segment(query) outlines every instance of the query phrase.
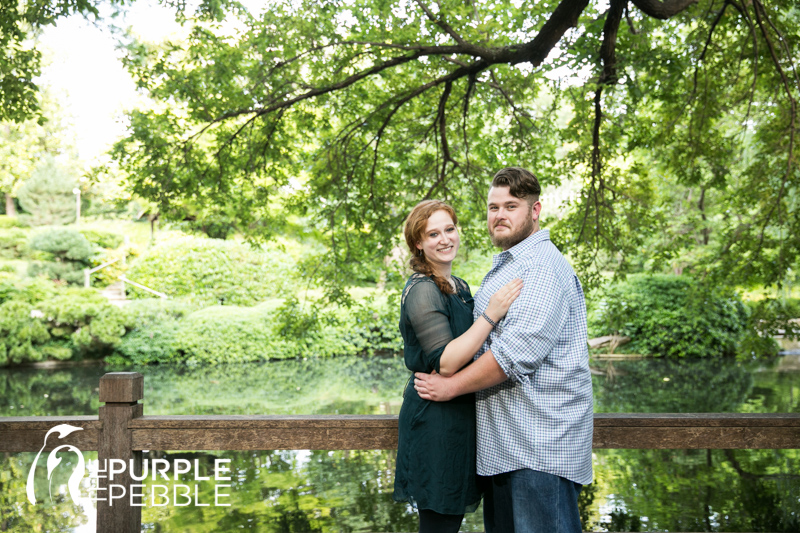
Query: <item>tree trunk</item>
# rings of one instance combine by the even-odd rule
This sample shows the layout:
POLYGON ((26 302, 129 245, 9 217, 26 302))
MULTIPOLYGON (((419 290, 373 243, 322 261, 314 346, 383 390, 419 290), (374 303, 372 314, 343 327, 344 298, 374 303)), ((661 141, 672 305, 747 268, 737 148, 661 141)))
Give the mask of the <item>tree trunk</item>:
POLYGON ((13 198, 10 193, 5 193, 5 211, 7 216, 16 218, 17 214, 13 198))

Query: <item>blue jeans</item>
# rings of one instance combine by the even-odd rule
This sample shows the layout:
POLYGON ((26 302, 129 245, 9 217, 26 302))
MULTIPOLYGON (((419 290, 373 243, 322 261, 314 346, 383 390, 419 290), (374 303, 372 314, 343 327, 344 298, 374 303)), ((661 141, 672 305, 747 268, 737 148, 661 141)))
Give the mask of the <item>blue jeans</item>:
POLYGON ((554 475, 528 469, 523 469, 493 476, 488 479, 484 501, 484 524, 486 533, 582 533, 577 501, 582 485, 554 475))

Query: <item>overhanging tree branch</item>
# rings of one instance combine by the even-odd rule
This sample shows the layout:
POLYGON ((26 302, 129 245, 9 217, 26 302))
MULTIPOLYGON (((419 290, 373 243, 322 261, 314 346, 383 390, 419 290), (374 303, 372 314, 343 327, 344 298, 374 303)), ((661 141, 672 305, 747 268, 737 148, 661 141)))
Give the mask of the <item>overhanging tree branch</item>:
POLYGON ((668 0, 664 1, 658 0, 630 0, 634 5, 647 15, 655 18, 665 20, 670 18, 685 10, 692 5, 698 2, 698 0, 668 0))

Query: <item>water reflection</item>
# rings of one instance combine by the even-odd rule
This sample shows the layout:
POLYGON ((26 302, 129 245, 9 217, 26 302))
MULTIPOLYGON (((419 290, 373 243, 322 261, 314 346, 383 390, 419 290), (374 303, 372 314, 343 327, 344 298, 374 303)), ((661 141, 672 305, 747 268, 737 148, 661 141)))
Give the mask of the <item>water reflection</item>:
POLYGON ((727 359, 670 360, 658 359, 647 359, 632 361, 596 361, 592 362, 595 412, 651 412, 655 413, 716 412, 800 412, 800 384, 797 372, 788 371, 791 367, 781 358, 776 361, 745 364, 727 359))
MULTIPOLYGON (((145 374, 145 414, 362 414, 397 413, 408 374, 399 358, 345 358, 212 367, 148 367, 143 369, 90 367, 75 367, 52 370, 0 370, 0 416, 97 414, 98 379, 109 370, 137 370, 145 374)), ((616 531, 800 531, 800 450, 595 450, 595 483, 583 491, 582 508, 586 529, 616 531)), ((391 502, 394 451, 261 451, 257 452, 151 453, 152 457, 197 459, 208 465, 216 458, 229 458, 236 473, 231 491, 231 507, 147 506, 142 514, 145 529, 164 532, 253 530, 258 531, 415 531, 417 518, 405 506, 391 502)), ((771 363, 739 364, 725 360, 671 362, 660 360, 593 362, 596 412, 799 412, 800 376, 785 359, 771 363)), ((26 503, 24 484, 34 454, 6 454, 0 458, 0 530, 93 531, 80 509, 64 498, 32 507, 26 503)), ((482 531, 481 512, 469 515, 463 531, 482 531)), ((213 500, 213 489, 201 484, 201 501, 213 500)), ((85 453, 87 461, 97 458, 95 453, 85 453)))
POLYGON ((595 468, 599 478, 595 483, 599 492, 592 525, 596 529, 611 531, 655 531, 800 532, 800 450, 596 450, 595 468))

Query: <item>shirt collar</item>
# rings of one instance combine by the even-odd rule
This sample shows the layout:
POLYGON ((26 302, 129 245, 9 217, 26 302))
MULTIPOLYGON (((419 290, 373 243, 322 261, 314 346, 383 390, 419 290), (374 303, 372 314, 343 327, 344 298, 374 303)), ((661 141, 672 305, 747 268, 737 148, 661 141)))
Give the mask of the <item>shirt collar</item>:
POLYGON ((540 229, 513 247, 494 256, 493 260, 493 264, 496 264, 508 258, 517 258, 532 252, 539 243, 550 240, 549 233, 549 229, 540 229))

